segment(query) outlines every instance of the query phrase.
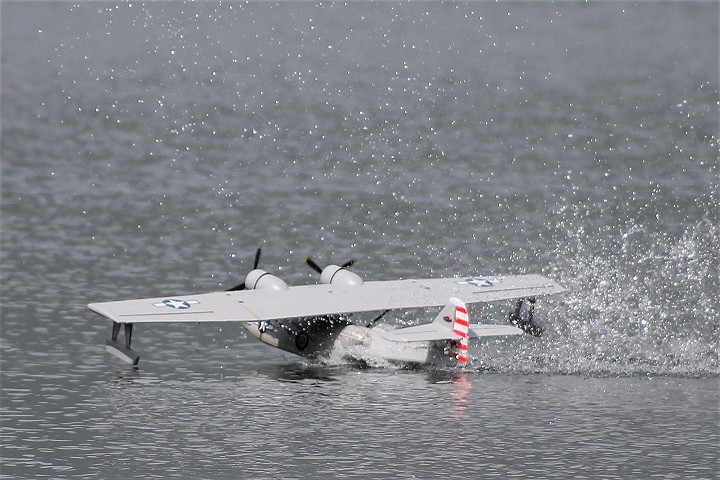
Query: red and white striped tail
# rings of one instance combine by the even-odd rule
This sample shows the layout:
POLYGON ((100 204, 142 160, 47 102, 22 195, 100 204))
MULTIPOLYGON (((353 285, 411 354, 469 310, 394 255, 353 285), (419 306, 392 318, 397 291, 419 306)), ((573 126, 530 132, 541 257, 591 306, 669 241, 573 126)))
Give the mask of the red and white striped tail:
POLYGON ((450 300, 455 306, 454 322, 453 327, 453 332, 461 338, 452 342, 453 350, 453 355, 460 365, 465 365, 468 360, 469 332, 469 317, 467 308, 464 302, 458 299, 454 298, 450 300))

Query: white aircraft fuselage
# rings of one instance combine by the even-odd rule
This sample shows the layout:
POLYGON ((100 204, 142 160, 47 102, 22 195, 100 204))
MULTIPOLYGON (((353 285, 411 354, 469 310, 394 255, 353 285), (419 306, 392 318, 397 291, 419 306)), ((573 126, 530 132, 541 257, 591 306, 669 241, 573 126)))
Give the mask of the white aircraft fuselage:
POLYGON ((386 362, 420 364, 432 363, 433 365, 453 363, 451 341, 418 342, 400 343, 388 340, 382 335, 391 328, 384 324, 372 327, 368 327, 351 324, 344 316, 329 316, 280 322, 272 321, 244 324, 245 328, 259 340, 269 345, 300 356, 312 359, 334 359, 367 363, 386 362))

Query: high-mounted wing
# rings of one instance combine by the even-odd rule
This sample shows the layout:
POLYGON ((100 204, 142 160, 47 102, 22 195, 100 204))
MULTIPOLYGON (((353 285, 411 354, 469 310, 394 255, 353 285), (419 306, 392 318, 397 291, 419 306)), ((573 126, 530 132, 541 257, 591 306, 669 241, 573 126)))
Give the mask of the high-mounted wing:
POLYGON ((462 298, 466 303, 487 302, 509 299, 531 297, 560 293, 566 290, 554 281, 539 275, 520 275, 515 276, 481 277, 464 277, 437 279, 419 279, 366 282, 362 285, 346 286, 329 284, 297 286, 282 291, 268 290, 253 290, 218 292, 196 295, 184 295, 135 300, 95 303, 88 305, 90 309, 118 323, 199 322, 214 322, 235 321, 246 322, 383 310, 443 306, 451 296, 462 298))

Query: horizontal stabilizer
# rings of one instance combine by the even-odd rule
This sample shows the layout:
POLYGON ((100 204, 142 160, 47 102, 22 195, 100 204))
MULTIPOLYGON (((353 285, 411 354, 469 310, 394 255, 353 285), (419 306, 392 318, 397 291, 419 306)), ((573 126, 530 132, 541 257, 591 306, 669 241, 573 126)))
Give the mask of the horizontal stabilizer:
POLYGON ((396 342, 414 342, 431 341, 459 339, 461 337, 449 329, 440 327, 433 323, 387 331, 381 334, 385 339, 396 342))
POLYGON ((525 332, 519 328, 509 325, 492 325, 476 324, 474 325, 470 324, 470 338, 486 337, 493 336, 521 335, 525 332))
MULTIPOLYGON (((461 337, 451 330, 432 324, 425 324, 416 326, 387 331, 380 334, 387 340, 398 342, 413 342, 447 340, 457 340, 461 337)), ((473 338, 499 336, 522 335, 523 331, 517 327, 506 325, 498 325, 470 324, 469 338, 473 338)))

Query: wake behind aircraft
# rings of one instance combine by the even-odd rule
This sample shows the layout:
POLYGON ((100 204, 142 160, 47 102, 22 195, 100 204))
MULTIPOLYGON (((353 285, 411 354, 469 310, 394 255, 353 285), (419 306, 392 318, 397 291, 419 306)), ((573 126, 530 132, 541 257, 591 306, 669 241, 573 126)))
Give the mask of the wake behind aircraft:
POLYGON ((264 343, 307 358, 339 358, 356 362, 381 361, 405 364, 466 365, 469 357, 469 341, 474 338, 528 334, 539 336, 542 329, 532 321, 536 297, 561 293, 566 290, 554 281, 540 275, 480 276, 427 279, 412 279, 366 282, 349 268, 354 261, 322 268, 307 256, 304 261, 320 275, 320 284, 289 286, 280 278, 258 268, 262 247, 258 246, 252 268, 242 283, 228 290, 194 295, 182 295, 88 304, 88 308, 112 321, 112 335, 106 341, 106 351, 133 365, 137 365, 140 356, 131 347, 133 325, 142 323, 207 322, 240 322, 257 338, 264 343), (516 306, 509 316, 509 325, 471 324, 467 304, 498 301, 517 298, 516 306), (429 307, 443 307, 430 323, 397 329, 377 322, 389 311, 429 307), (362 324, 353 323, 351 315, 361 312, 380 312, 375 318, 362 324), (122 329, 125 341, 117 340, 122 329))

